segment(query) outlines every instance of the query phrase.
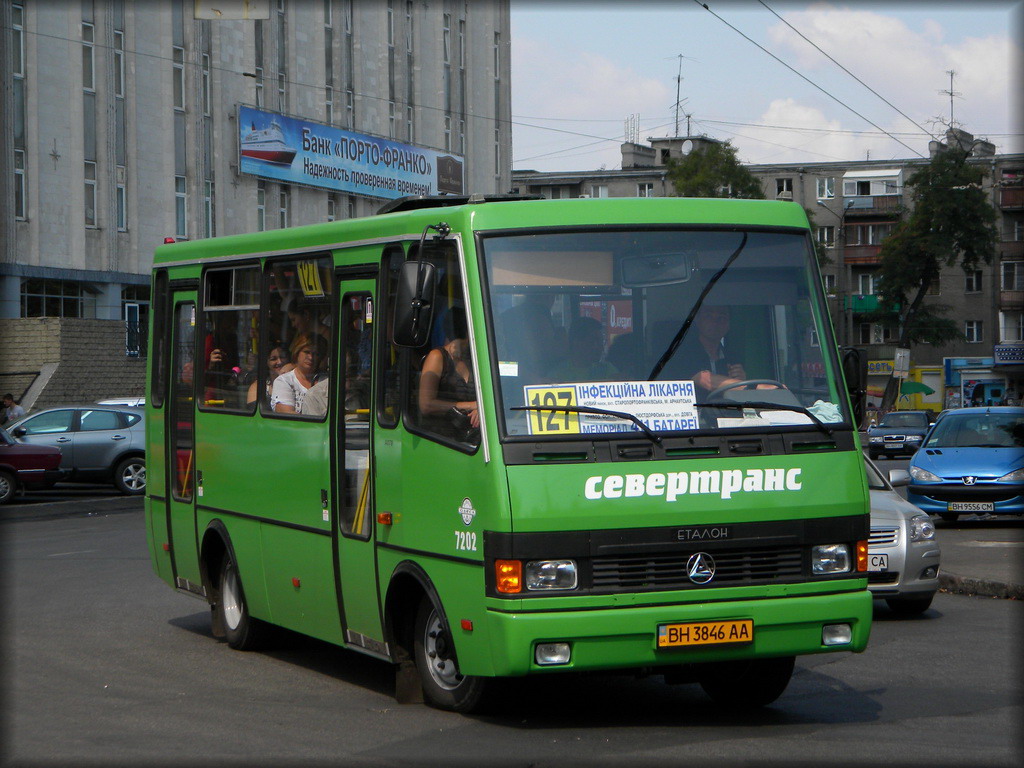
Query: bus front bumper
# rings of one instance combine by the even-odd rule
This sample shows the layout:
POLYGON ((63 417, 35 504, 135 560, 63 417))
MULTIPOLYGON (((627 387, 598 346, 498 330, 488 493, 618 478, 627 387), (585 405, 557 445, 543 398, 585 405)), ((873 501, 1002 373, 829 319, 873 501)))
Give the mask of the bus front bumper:
POLYGON ((843 651, 862 652, 868 643, 872 612, 872 596, 864 590, 808 596, 673 605, 621 607, 585 610, 503 612, 492 608, 488 613, 488 627, 492 647, 493 675, 512 676, 559 671, 604 670, 697 663, 761 657, 772 657, 843 651), (751 642, 696 645, 674 648, 657 648, 658 626, 686 622, 719 622, 752 619, 753 635, 751 642), (536 658, 538 644, 564 644, 570 646, 568 663, 539 665, 536 658), (849 625, 850 642, 836 645, 825 645, 823 635, 825 625, 849 625))

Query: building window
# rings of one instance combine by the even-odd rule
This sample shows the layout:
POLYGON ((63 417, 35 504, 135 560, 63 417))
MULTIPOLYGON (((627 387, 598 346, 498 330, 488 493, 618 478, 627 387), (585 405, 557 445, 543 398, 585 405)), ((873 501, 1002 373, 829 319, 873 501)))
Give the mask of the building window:
POLYGON ((393 0, 388 0, 386 10, 387 44, 390 48, 394 46, 394 17, 393 0))
POLYGON ((793 200, 793 178, 775 178, 776 192, 776 199, 793 200))
POLYGON ((816 179, 816 195, 819 200, 833 199, 835 196, 835 177, 823 177, 816 179))
POLYGON ((825 291, 828 296, 835 296, 837 293, 837 279, 835 274, 823 274, 823 283, 825 291))
POLYGON ((83 43, 82 52, 82 79, 83 89, 90 91, 95 90, 94 38, 95 34, 94 26, 91 23, 83 22, 81 26, 81 35, 83 43))
POLYGON ((407 53, 413 53, 413 48, 414 31, 413 22, 413 4, 412 0, 407 0, 405 13, 406 21, 406 47, 407 53))
POLYGON ((637 197, 645 198, 654 197, 654 183, 637 183, 637 197))
POLYGON ((1000 339, 1001 343, 1020 342, 1024 341, 1024 312, 1000 312, 1000 339))
POLYGON ((592 185, 590 188, 590 196, 594 198, 608 198, 608 186, 602 184, 600 185, 592 185))
POLYGON ((1008 261, 1002 263, 1001 278, 1001 290, 1008 291, 1019 291, 1024 290, 1024 261, 1008 261))
POLYGON ((206 237, 216 237, 215 224, 215 189, 214 182, 208 180, 204 182, 204 231, 206 237))
POLYGON ((979 320, 966 320, 964 327, 964 334, 968 343, 979 343, 983 341, 983 321, 979 320))
POLYGON ((56 279, 26 278, 20 282, 21 317, 68 317, 72 318, 95 317, 95 299, 92 294, 86 291, 80 283, 56 279))
POLYGON ((14 152, 14 214, 16 219, 23 220, 26 218, 26 186, 25 163, 25 151, 17 148, 14 152))
POLYGON ((176 237, 181 238, 187 238, 187 204, 186 181, 185 176, 175 176, 175 229, 176 237))
POLYGON ((389 138, 397 138, 397 129, 396 124, 397 120, 396 115, 396 108, 394 102, 389 102, 389 121, 388 126, 389 134, 389 138))
POLYGON ((333 124, 333 88, 329 86, 325 88, 325 122, 329 125, 333 124))
POLYGON ((202 56, 201 73, 201 97, 203 113, 206 117, 211 115, 210 69, 210 56, 204 53, 202 56))
POLYGON ((835 226, 829 225, 816 227, 816 239, 818 243, 825 247, 830 248, 835 246, 835 226))
POLYGON ((411 143, 415 141, 414 120, 414 111, 412 106, 407 106, 405 111, 406 113, 406 130, 407 140, 411 143))
POLYGON ((114 31, 114 93, 116 97, 124 97, 124 92, 125 71, 124 64, 124 33, 121 31, 114 31))
POLYGON ((286 186, 282 186, 279 196, 279 228, 283 229, 288 227, 290 223, 290 189, 286 186))
POLYGON ((127 224, 128 218, 126 192, 126 187, 122 182, 116 185, 116 205, 117 227, 118 231, 127 231, 127 224))
POLYGON ((864 345, 873 343, 872 336, 872 323, 860 323, 858 326, 858 343, 864 345))
POLYGON ((496 128, 494 132, 494 151, 495 173, 496 176, 500 175, 501 171, 501 138, 500 129, 496 128))
POLYGON ((287 91, 286 89, 287 79, 286 72, 279 72, 277 77, 278 87, 278 95, 279 111, 283 113, 288 111, 287 91))
POLYGON ((17 77, 21 77, 25 75, 24 66, 24 40, 23 35, 24 13, 22 5, 15 4, 11 6, 12 32, 13 74, 17 77))
POLYGON ((937 277, 930 283, 925 295, 928 296, 936 296, 941 294, 941 277, 937 277))
POLYGON ((878 179, 843 179, 843 195, 847 197, 895 195, 900 193, 898 177, 878 179))
POLYGON ((336 204, 336 200, 334 195, 329 194, 326 201, 327 205, 327 210, 326 217, 327 221, 335 221, 337 208, 336 204))
POLYGON ((180 110, 185 110, 184 61, 184 49, 175 45, 173 48, 173 79, 172 88, 173 108, 180 110))
POLYGON ((452 119, 450 115, 445 115, 444 120, 444 147, 447 152, 451 152, 451 131, 452 125, 451 123, 452 119))
POLYGON ((965 293, 977 293, 982 291, 982 270, 971 270, 965 273, 965 293))
POLYGON ((446 66, 450 64, 451 56, 451 14, 443 14, 443 62, 446 66))
POLYGON ((261 180, 257 182, 257 231, 265 231, 266 227, 266 196, 265 183, 261 180))
POLYGON ((84 161, 84 219, 86 227, 96 227, 97 219, 96 210, 97 198, 96 187, 97 189, 96 162, 84 161))
POLYGON ((875 289, 874 273, 863 273, 858 276, 858 295, 874 295, 875 289))
POLYGON ((354 92, 350 89, 346 91, 346 121, 347 127, 351 129, 354 128, 354 92))
POLYGON ((846 235, 846 245, 880 245, 885 238, 891 233, 893 224, 889 223, 879 223, 877 224, 867 224, 847 225, 845 229, 846 235))

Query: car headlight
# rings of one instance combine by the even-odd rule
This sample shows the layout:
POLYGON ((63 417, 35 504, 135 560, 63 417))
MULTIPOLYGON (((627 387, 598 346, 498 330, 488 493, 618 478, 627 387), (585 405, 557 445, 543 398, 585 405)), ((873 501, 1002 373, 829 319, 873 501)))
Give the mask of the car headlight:
POLYGON ((919 467, 911 466, 909 469, 910 476, 915 480, 923 482, 942 482, 941 478, 930 472, 919 467))
POLYGON ((542 561, 530 561, 525 564, 524 571, 524 582, 528 591, 547 590, 569 590, 576 589, 578 581, 576 563, 572 560, 546 560, 542 561))
POLYGON ((1000 482, 1024 482, 1024 468, 1010 472, 996 480, 1000 482))
POLYGON ((914 515, 908 522, 908 534, 909 540, 913 542, 930 540, 935 537, 935 527, 931 520, 927 515, 922 514, 920 515, 914 515))
POLYGON ((874 443, 878 443, 883 442, 883 437, 879 436, 870 436, 869 438, 869 442, 874 443))
POLYGON ((812 548, 811 556, 812 572, 816 574, 827 574, 848 572, 851 565, 849 547, 845 544, 831 544, 829 545, 817 545, 812 548))

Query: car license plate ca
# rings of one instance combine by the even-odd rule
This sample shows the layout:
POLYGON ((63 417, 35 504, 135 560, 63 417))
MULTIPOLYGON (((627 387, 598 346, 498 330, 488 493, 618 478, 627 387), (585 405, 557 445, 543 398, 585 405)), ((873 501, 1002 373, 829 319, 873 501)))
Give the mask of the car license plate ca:
POLYGON ((657 647, 662 648, 731 643, 748 643, 753 641, 753 621, 749 619, 742 620, 707 622, 694 622, 663 624, 658 626, 657 647))
POLYGON ((949 511, 954 512, 990 512, 994 511, 994 503, 990 502, 949 502, 947 506, 949 511))
POLYGON ((884 571, 888 570, 888 554, 873 554, 869 553, 868 558, 868 571, 873 572, 884 571))

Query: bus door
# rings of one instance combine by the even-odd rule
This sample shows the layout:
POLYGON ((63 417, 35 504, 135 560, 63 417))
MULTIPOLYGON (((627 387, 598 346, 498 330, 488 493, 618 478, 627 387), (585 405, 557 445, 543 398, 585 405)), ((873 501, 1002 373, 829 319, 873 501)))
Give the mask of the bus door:
POLYGON ((363 279, 350 279, 340 275, 338 293, 340 300, 337 366, 339 372, 336 406, 331 409, 333 423, 332 464, 335 469, 335 488, 333 512, 339 607, 346 643, 380 654, 384 653, 373 540, 375 530, 373 444, 371 429, 371 373, 373 369, 373 333, 376 320, 374 299, 375 279, 369 276, 363 279))
POLYGON ((166 445, 165 475, 168 485, 168 538, 175 584, 178 588, 198 593, 202 592, 197 553, 195 505, 195 452, 194 429, 196 302, 196 292, 175 294, 173 307, 171 377, 167 401, 164 409, 166 445))

